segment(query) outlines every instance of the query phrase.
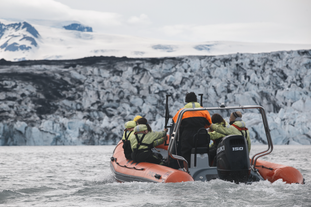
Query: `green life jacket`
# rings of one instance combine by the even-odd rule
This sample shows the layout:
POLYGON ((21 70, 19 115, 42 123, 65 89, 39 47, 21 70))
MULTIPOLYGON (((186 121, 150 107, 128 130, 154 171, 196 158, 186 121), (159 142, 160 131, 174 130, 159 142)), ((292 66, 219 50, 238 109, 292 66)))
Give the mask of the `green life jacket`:
POLYGON ((151 150, 153 147, 153 143, 148 144, 144 143, 143 144, 143 140, 146 134, 143 134, 143 135, 140 140, 137 134, 135 134, 135 135, 137 142, 137 148, 133 150, 138 151, 142 151, 151 150), (139 150, 140 146, 147 146, 147 148, 140 149, 139 150))

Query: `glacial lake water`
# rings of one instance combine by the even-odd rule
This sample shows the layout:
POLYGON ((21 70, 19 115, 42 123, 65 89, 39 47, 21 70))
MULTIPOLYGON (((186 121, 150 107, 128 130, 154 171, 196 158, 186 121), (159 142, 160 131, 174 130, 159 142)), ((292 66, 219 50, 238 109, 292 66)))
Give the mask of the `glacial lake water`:
MULTIPOLYGON (((0 206, 36 206, 40 207, 49 206, 61 207, 66 206, 134 206, 146 207, 153 206, 183 206, 187 207, 208 206, 240 207, 245 206, 311 206, 311 146, 281 145, 275 146, 271 154, 263 158, 268 161, 295 167, 303 174, 306 184, 286 184, 280 180, 273 183, 262 181, 251 184, 235 184, 217 179, 208 182, 164 183, 143 183, 139 182, 123 183, 116 182, 110 169, 110 157, 115 146, 20 146, 0 147, 0 206)), ((267 149, 267 146, 253 144, 251 154, 267 149)))

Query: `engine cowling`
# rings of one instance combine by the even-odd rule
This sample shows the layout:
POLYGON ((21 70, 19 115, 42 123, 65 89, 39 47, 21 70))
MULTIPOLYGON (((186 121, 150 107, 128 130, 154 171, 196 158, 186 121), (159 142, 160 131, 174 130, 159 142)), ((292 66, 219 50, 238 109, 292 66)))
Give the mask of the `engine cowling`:
POLYGON ((243 136, 239 135, 230 135, 224 138, 218 145, 217 150, 217 168, 218 174, 220 179, 230 181, 237 183, 244 182, 245 184, 248 180, 251 170, 247 144, 246 140, 243 136))

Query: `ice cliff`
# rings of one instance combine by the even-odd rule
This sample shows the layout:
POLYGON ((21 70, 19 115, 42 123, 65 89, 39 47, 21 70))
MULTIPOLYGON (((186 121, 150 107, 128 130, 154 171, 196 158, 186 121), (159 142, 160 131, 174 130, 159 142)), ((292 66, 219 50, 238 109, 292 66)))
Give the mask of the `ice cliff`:
MULTIPOLYGON (((185 94, 192 91, 203 94, 203 106, 218 106, 222 103, 229 105, 262 105, 266 111, 274 144, 300 144, 307 145, 311 144, 311 50, 300 50, 298 51, 284 51, 268 53, 250 54, 238 54, 215 56, 190 56, 170 58, 139 58, 93 57, 71 60, 46 60, 11 62, 0 59, 0 145, 94 145, 115 144, 121 139, 124 122, 131 120, 137 115, 146 117, 154 130, 160 130, 164 127, 165 101, 166 94, 172 94, 169 107, 171 116, 175 114, 179 108, 183 107, 185 94)), ((248 125, 253 143, 266 143, 263 128, 258 124, 261 119, 257 113, 245 113, 243 119, 248 125)))

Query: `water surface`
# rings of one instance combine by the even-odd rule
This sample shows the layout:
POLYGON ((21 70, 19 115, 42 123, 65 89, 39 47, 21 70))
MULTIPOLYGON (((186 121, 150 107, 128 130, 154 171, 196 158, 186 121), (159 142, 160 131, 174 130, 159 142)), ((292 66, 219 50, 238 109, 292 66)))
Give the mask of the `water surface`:
MULTIPOLYGON (((114 146, 40 146, 0 147, 0 206, 109 206, 188 206, 234 206, 238 207, 245 206, 311 206, 311 146, 290 146, 275 146, 272 154, 262 158, 268 161, 295 167, 302 173, 306 181, 306 185, 294 184, 285 184, 281 179, 272 184, 266 180, 249 185, 226 182, 219 179, 207 182, 167 183, 142 183, 138 182, 126 183, 119 183, 115 181, 110 169, 110 159, 114 146)), ((253 145, 251 154, 264 150, 267 146, 253 145)))

